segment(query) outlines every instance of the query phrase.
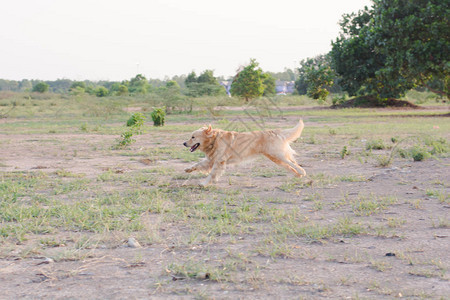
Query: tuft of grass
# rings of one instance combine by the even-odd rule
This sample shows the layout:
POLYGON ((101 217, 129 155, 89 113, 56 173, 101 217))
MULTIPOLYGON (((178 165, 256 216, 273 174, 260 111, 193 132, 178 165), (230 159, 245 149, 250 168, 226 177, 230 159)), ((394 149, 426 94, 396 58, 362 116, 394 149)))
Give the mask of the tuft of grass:
POLYGON ((422 161, 427 159, 431 157, 431 153, 424 147, 419 145, 416 145, 410 150, 411 156, 412 157, 414 161, 422 161))
POLYGON ((370 140, 366 142, 366 150, 382 150, 386 148, 386 146, 383 140, 381 139, 373 139, 375 140, 370 140))
POLYGON ((392 269, 392 265, 386 262, 382 261, 372 261, 371 260, 370 267, 380 272, 383 272, 387 270, 392 269))
POLYGON ((397 203, 397 198, 393 196, 389 196, 381 197, 375 194, 363 195, 360 194, 356 199, 352 201, 352 209, 355 214, 359 216, 368 216, 373 214, 378 213, 388 208, 388 206, 397 203))

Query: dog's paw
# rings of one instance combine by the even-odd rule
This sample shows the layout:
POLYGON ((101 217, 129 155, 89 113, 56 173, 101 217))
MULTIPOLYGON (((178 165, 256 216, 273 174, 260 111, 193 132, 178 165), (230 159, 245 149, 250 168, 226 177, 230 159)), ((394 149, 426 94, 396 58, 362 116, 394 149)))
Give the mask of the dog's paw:
POLYGON ((196 169, 194 168, 187 168, 184 170, 186 173, 190 173, 194 171, 196 169))

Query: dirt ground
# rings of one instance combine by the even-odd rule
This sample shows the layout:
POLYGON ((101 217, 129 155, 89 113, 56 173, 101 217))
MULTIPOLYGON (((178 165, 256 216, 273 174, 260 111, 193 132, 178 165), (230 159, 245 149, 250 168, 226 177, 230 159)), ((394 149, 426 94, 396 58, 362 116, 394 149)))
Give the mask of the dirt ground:
MULTIPOLYGON (((186 151, 181 145, 187 134, 174 131, 142 134, 125 154, 108 148, 118 136, 92 133, 16 134, 1 135, 1 172, 42 172, 53 176, 59 170, 83 175, 87 181, 97 182, 99 177, 107 171, 126 176, 152 168, 170 170, 169 174, 149 173, 165 184, 164 192, 186 189, 195 206, 200 201, 224 203, 232 190, 252 200, 253 204, 298 212, 306 224, 328 226, 347 216, 366 230, 356 234, 338 234, 316 239, 287 232, 283 241, 267 241, 271 236, 279 238, 284 234, 274 235, 271 221, 254 221, 248 230, 241 229, 247 224, 238 224, 237 234, 204 234, 204 239, 185 239, 196 232, 187 221, 168 221, 160 213, 142 216, 159 238, 151 242, 139 241, 142 247, 132 248, 126 244, 133 233, 112 231, 94 234, 80 230, 59 230, 49 236, 65 242, 53 247, 38 246, 45 234, 30 234, 26 241, 14 243, 9 240, 4 240, 0 260, 0 299, 69 298, 108 299, 175 298, 247 299, 273 298, 338 299, 432 298, 449 299, 450 293, 448 269, 450 265, 449 220, 449 158, 431 159, 419 162, 398 158, 388 167, 378 167, 373 161, 363 162, 351 156, 341 160, 338 152, 324 151, 325 144, 306 143, 304 139, 292 145, 298 153, 298 160, 308 174, 308 178, 297 181, 284 170, 264 159, 229 168, 216 187, 205 190, 196 186, 201 176, 188 176, 182 171, 193 163, 171 157, 158 158, 149 154, 148 149, 168 146, 186 151), (94 236, 101 242, 83 251, 87 254, 77 259, 53 259, 67 250, 74 250, 77 238, 94 236), (189 263, 217 270, 226 274, 225 279, 211 280, 209 272, 198 272, 193 276, 174 271, 173 265, 184 266, 189 263), (365 198, 394 199, 382 208, 376 208, 367 214, 355 214, 355 201, 365 198), (210 198, 196 201, 196 193, 210 198), (439 191, 441 198, 430 191, 439 191)), ((114 189, 132 189, 129 185, 117 181, 104 183, 104 192, 114 189)), ((154 189, 152 185, 143 182, 141 189, 154 189)), ((351 152, 364 151, 357 143, 351 152)), ((340 151, 343 144, 334 147, 340 151)))

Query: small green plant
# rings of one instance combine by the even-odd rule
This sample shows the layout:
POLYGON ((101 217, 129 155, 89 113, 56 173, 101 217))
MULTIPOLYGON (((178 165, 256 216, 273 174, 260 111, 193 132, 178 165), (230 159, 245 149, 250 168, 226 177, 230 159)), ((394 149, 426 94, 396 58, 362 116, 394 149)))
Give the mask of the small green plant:
POLYGON ((140 129, 144 124, 145 120, 145 116, 141 113, 138 112, 131 115, 129 119, 127 121, 127 127, 137 127, 140 129))
POLYGON ((427 149, 421 146, 415 145, 411 150, 411 155, 414 161, 422 161, 431 157, 431 153, 429 153, 427 149))
POLYGON ((342 104, 347 100, 347 95, 345 94, 341 94, 343 95, 334 96, 332 99, 332 105, 334 106, 342 104))
POLYGON ((88 126, 86 122, 84 123, 80 126, 80 130, 84 132, 88 132, 88 126))
POLYGON ((348 150, 347 146, 344 146, 340 153, 341 160, 342 159, 346 158, 345 157, 345 156, 350 155, 350 150, 348 150))
POLYGON ((118 141, 118 145, 116 145, 120 148, 125 147, 131 144, 136 141, 136 140, 132 138, 133 134, 132 130, 127 130, 121 134, 121 137, 118 141))
POLYGON ((450 146, 444 138, 440 138, 436 140, 431 139, 427 139, 425 140, 425 144, 430 147, 431 147, 431 150, 429 152, 434 155, 438 154, 442 154, 446 153, 450 151, 450 146))
POLYGON ((382 155, 376 158, 377 162, 377 165, 381 167, 386 167, 391 165, 392 161, 392 156, 382 155))
POLYGON ((131 144, 136 141, 136 140, 132 138, 134 134, 141 134, 142 132, 142 126, 144 125, 145 117, 143 114, 139 113, 134 113, 127 121, 126 125, 128 129, 122 133, 120 137, 117 141, 117 145, 113 148, 117 149, 119 148, 123 148, 130 145, 131 144))
POLYGON ((152 111, 151 116, 154 123, 154 126, 164 126, 166 112, 165 114, 165 107, 161 107, 163 108, 156 108, 152 111))
POLYGON ((366 146, 366 150, 381 150, 386 148, 385 144, 384 144, 383 140, 379 139, 375 139, 377 140, 373 140, 367 141, 366 146))

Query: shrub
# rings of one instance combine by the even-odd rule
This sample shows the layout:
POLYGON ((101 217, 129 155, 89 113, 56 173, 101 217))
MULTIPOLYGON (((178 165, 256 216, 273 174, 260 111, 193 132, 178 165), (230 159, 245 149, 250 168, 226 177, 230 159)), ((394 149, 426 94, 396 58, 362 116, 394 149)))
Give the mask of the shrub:
POLYGON ((145 116, 143 114, 138 112, 131 115, 129 119, 127 121, 127 127, 131 127, 132 126, 137 127, 140 131, 140 129, 143 125, 145 120, 145 116))
POLYGON ((381 150, 386 148, 385 144, 384 144, 383 140, 379 139, 375 139, 377 140, 372 140, 367 142, 366 145, 366 150, 381 150))
POLYGON ((102 86, 98 87, 95 91, 96 96, 99 97, 103 97, 107 96, 109 92, 107 88, 102 86))
POLYGON ((421 161, 427 159, 431 157, 431 153, 429 153, 427 149, 421 146, 417 146, 416 144, 411 150, 411 155, 414 161, 421 161))
POLYGON ((340 153, 341 159, 342 159, 346 158, 344 157, 350 154, 350 152, 347 147, 348 146, 344 146, 340 153))
POLYGON ((445 139, 444 138, 440 138, 436 140, 429 139, 425 140, 425 143, 426 145, 431 147, 431 151, 430 149, 431 154, 435 155, 436 154, 441 154, 449 152, 449 145, 445 139))
POLYGON ((136 141, 136 140, 132 138, 134 134, 141 134, 142 132, 141 128, 144 125, 145 117, 143 114, 139 113, 133 113, 127 121, 126 126, 129 128, 121 134, 120 139, 117 140, 117 145, 113 147, 113 149, 117 149, 125 147, 131 144, 136 141))
POLYGON ((49 85, 43 82, 39 82, 41 83, 37 83, 33 88, 32 91, 35 92, 44 93, 48 91, 49 89, 49 85))
POLYGON ((165 107, 161 107, 163 108, 155 108, 151 114, 152 119, 154 123, 154 126, 164 126, 166 112, 165 114, 165 107))

